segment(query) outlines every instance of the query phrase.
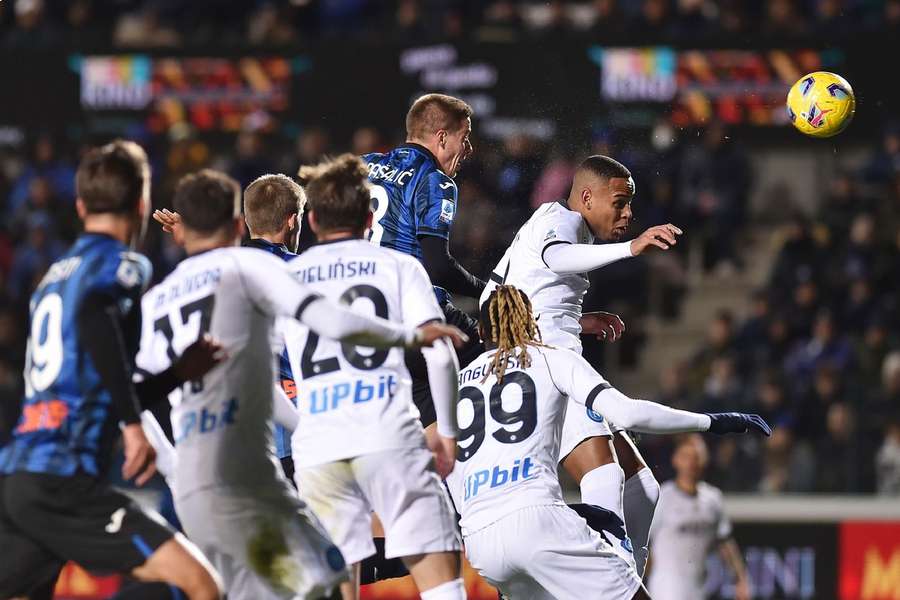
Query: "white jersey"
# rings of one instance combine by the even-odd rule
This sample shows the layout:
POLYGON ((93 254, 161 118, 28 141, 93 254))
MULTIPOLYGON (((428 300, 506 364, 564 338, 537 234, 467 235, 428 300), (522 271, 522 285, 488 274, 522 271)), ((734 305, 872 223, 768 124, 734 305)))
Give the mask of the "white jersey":
POLYGON ((228 247, 208 251, 187 258, 162 282, 150 290, 142 300, 143 319, 141 345, 137 360, 138 368, 150 373, 161 372, 203 333, 208 333, 224 347, 229 357, 202 379, 182 385, 180 402, 176 402, 171 415, 177 456, 174 478, 176 495, 183 496, 200 489, 220 486, 253 490, 277 482, 281 476, 273 454, 271 421, 273 400, 273 357, 270 346, 270 333, 276 316, 293 316, 315 296, 288 271, 284 262, 264 251, 250 248, 228 247))
POLYGON ((587 274, 558 274, 549 269, 543 259, 543 253, 547 248, 556 244, 593 244, 594 238, 588 226, 580 214, 567 208, 562 202, 552 202, 540 206, 519 230, 514 240, 495 268, 480 298, 480 304, 484 303, 492 291, 501 283, 514 286, 527 294, 530 299, 544 343, 581 351, 580 335, 583 298, 589 286, 587 274))
POLYGON ((459 374, 460 389, 457 410, 460 427, 456 467, 447 481, 456 507, 462 517, 460 524, 464 535, 470 535, 519 508, 548 505, 566 505, 556 471, 562 429, 569 398, 583 404, 610 386, 578 353, 562 348, 528 347, 532 365, 524 370, 515 359, 510 359, 501 384, 493 374, 482 382, 489 369, 494 351, 485 352, 459 374))
POLYGON ((651 529, 650 543, 652 562, 649 578, 649 590, 653 598, 661 600, 705 597, 703 590, 706 574, 706 560, 717 544, 731 536, 732 528, 724 510, 721 490, 703 482, 699 483, 696 495, 691 495, 679 489, 674 481, 668 481, 661 486, 659 503, 651 529))
MULTIPOLYGON (((296 377, 299 424, 292 436, 292 451, 297 469, 391 449, 424 446, 424 437, 418 411, 412 402, 411 377, 405 365, 403 349, 375 350, 321 338, 297 321, 284 324, 283 332, 292 370, 296 377)), ((413 327, 444 318, 435 298, 430 280, 419 262, 410 256, 356 238, 316 245, 288 263, 288 268, 312 290, 332 300, 347 304, 355 311, 361 311, 413 327)))

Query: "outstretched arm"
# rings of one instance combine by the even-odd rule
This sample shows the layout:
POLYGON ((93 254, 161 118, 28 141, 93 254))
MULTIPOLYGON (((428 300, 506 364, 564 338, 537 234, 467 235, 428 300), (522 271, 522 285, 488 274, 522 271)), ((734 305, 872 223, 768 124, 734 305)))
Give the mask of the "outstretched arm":
POLYGON ((655 247, 665 250, 678 243, 676 237, 683 232, 671 223, 650 228, 632 241, 607 244, 577 244, 564 242, 548 244, 543 250, 542 257, 548 268, 559 274, 569 274, 590 272, 623 259, 639 255, 651 247, 655 247))

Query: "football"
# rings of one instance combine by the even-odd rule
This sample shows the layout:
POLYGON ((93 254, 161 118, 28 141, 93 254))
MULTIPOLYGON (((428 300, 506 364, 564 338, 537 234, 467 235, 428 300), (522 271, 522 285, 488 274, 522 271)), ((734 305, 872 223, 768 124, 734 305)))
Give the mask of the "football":
POLYGON ((848 126, 854 115, 856 100, 850 84, 841 76, 828 72, 815 72, 804 76, 792 86, 788 94, 786 104, 789 117, 794 127, 804 134, 814 137, 825 138, 837 135, 848 126))

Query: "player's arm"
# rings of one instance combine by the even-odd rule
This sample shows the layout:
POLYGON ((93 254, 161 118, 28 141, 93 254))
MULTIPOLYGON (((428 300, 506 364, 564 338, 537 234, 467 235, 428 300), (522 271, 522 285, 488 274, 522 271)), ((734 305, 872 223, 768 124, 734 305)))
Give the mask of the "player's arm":
POLYGON ((423 263, 433 285, 444 288, 452 293, 478 298, 486 284, 470 273, 452 257, 449 248, 450 230, 455 217, 458 198, 456 184, 452 179, 440 172, 436 171, 429 174, 419 185, 414 196, 414 206, 416 235, 422 249, 423 263))
POLYGON ((432 345, 437 338, 448 336, 456 343, 462 343, 468 338, 454 327, 441 324, 428 324, 414 328, 406 327, 375 316, 368 316, 357 313, 344 306, 316 294, 297 280, 283 261, 264 253, 254 252, 251 262, 246 255, 239 258, 240 272, 248 295, 260 310, 274 317, 292 317, 322 336, 344 342, 378 348, 401 346, 412 348, 432 345))
POLYGON ((542 250, 542 258, 547 267, 558 274, 569 274, 590 272, 623 259, 639 255, 653 246, 665 250, 678 243, 676 237, 683 232, 674 225, 667 224, 650 228, 633 240, 625 242, 595 245, 576 243, 571 239, 559 238, 548 239, 542 250))
POLYGON ((562 349, 555 349, 547 352, 551 375, 560 391, 610 420, 621 428, 638 432, 666 434, 690 432, 742 433, 752 429, 768 435, 772 432, 767 424, 758 416, 735 413, 702 414, 670 408, 650 401, 631 399, 614 388, 601 376, 577 353, 562 349))
POLYGON ((723 560, 735 575, 736 580, 735 587, 735 600, 750 600, 751 596, 750 592, 749 579, 745 563, 737 542, 731 536, 719 542, 719 553, 723 560))

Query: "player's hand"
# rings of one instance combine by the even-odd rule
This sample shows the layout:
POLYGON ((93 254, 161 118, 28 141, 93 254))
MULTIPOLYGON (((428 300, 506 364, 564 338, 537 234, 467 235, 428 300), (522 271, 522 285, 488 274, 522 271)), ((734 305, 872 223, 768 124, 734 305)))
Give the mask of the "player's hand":
POLYGON ((203 336, 186 348, 174 365, 174 372, 179 381, 184 382, 199 379, 227 358, 227 351, 207 333, 203 336))
POLYGON ((453 345, 458 348, 463 346, 469 340, 468 336, 455 326, 444 324, 445 323, 432 322, 421 326, 416 329, 416 334, 413 343, 413 347, 431 347, 439 338, 449 338, 453 345))
POLYGON ((611 342, 621 338, 625 330, 625 325, 622 319, 617 315, 612 313, 601 311, 584 313, 580 320, 581 327, 583 333, 595 335, 601 340, 611 342))
POLYGON ((747 578, 743 578, 736 581, 734 589, 734 600, 752 600, 752 596, 748 579, 747 578))
POLYGON ((433 453, 435 461, 436 469, 441 479, 445 479, 453 470, 456 458, 457 442, 456 437, 446 437, 439 434, 426 438, 430 449, 433 453))
POLYGON ((651 247, 656 247, 666 251, 677 243, 677 237, 683 233, 681 229, 670 223, 649 228, 631 242, 631 251, 632 255, 636 256, 641 254, 651 247))
POLYGON ((126 481, 136 477, 135 484, 140 487, 150 480, 156 472, 156 452, 146 437, 140 423, 125 425, 122 431, 125 459, 122 469, 122 477, 126 481))
POLYGON ((709 432, 714 434, 745 433, 753 431, 769 436, 771 435, 772 431, 769 425, 758 414, 749 414, 734 412, 728 413, 704 413, 711 418, 711 422, 709 432))
POLYGON ((177 212, 166 209, 155 210, 153 214, 153 219, 159 223, 162 227, 163 231, 170 234, 174 233, 175 229, 181 224, 181 217, 177 212))

